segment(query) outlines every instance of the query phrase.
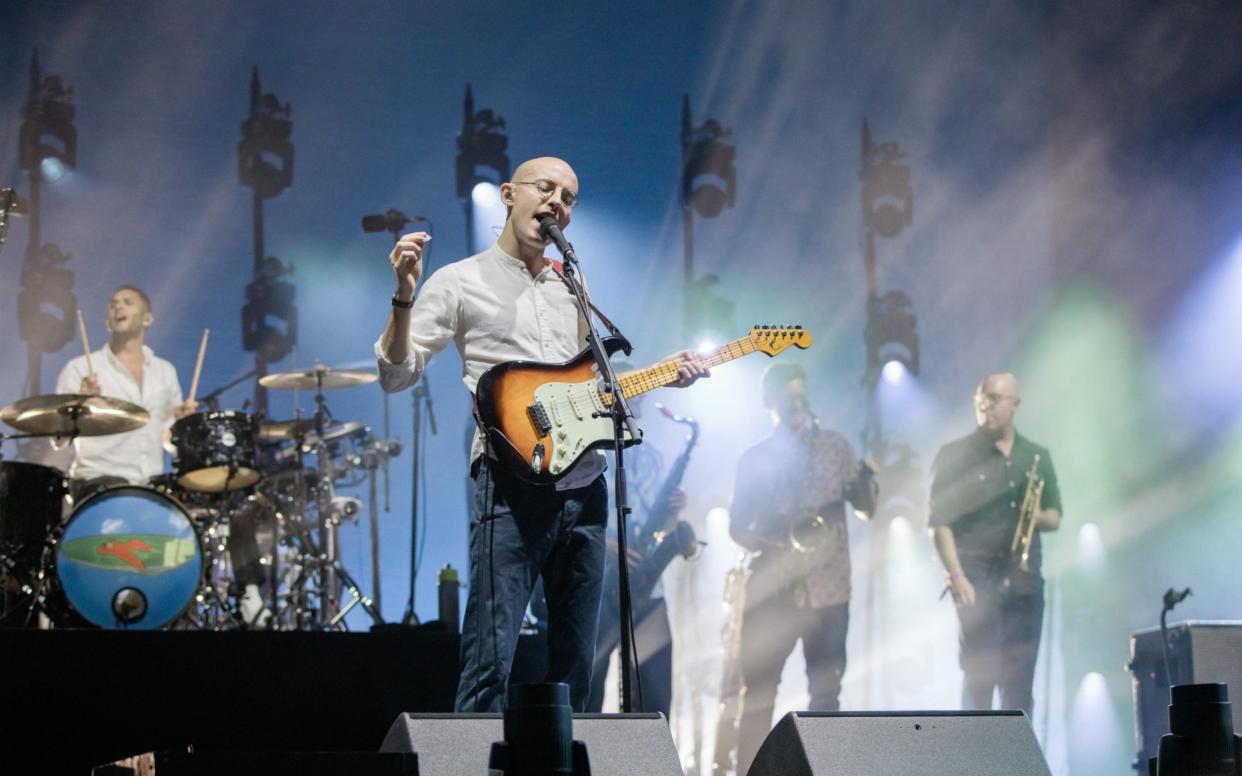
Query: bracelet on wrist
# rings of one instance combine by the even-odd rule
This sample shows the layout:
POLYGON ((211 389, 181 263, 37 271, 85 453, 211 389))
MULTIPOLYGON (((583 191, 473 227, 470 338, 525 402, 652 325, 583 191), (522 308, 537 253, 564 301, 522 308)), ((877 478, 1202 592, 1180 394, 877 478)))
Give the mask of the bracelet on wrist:
POLYGON ((399 298, 399 292, 394 292, 391 301, 392 306, 397 308, 408 309, 412 308, 414 301, 412 296, 410 300, 406 301, 399 298))
POLYGON ((948 573, 948 579, 951 581, 957 579, 965 579, 966 575, 961 571, 956 571, 948 573))

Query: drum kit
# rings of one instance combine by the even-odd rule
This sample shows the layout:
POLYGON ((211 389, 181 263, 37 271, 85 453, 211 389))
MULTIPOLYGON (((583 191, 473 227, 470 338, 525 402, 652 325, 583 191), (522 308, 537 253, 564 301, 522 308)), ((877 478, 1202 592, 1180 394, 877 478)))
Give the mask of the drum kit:
MULTIPOLYGON (((69 479, 59 469, 32 463, 0 460, 0 625, 15 627, 95 627, 109 629, 345 629, 345 615, 358 606, 378 625, 383 618, 339 560, 338 530, 343 521, 358 519, 362 500, 336 492, 370 479, 373 501, 375 472, 401 451, 398 442, 375 438, 361 421, 332 421, 322 392, 373 382, 374 373, 316 366, 310 369, 266 375, 258 381, 269 389, 314 391, 316 410, 310 417, 275 422, 235 410, 214 410, 188 415, 172 424, 173 468, 145 485, 122 483, 101 487, 69 479), (242 606, 243 589, 252 585, 260 591, 261 606, 242 606)), ((0 420, 20 433, 0 435, 0 440, 42 437, 64 440, 129 432, 150 422, 146 409, 106 396, 55 394, 25 398, 0 410, 0 420)))

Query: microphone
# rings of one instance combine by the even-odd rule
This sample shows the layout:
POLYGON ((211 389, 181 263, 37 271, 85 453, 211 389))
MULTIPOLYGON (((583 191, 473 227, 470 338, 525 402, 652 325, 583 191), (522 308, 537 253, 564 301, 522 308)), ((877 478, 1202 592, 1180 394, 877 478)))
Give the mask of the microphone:
POLYGON ((566 260, 576 263, 578 260, 574 251, 572 244, 567 241, 555 219, 549 216, 544 218, 540 221, 540 232, 543 237, 552 241, 566 260))
POLYGON ((409 217, 397 210, 390 208, 385 214, 364 215, 361 220, 362 227, 365 232, 379 232, 386 231, 397 233, 406 225, 414 222, 427 220, 422 216, 409 217))
POLYGON ((18 196, 14 188, 0 188, 0 212, 6 215, 21 216, 26 216, 29 210, 29 205, 28 201, 18 196))

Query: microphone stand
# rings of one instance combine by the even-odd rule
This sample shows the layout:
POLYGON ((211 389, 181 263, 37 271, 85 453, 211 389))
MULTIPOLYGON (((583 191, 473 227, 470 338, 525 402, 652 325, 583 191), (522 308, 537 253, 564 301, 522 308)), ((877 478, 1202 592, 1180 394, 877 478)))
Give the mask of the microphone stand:
MULTIPOLYGON (((557 245, 564 259, 562 278, 573 294, 581 315, 587 323, 587 341, 595 360, 605 396, 611 397, 610 412, 613 422, 613 448, 615 457, 614 488, 616 502, 619 590, 620 605, 621 711, 629 714, 633 711, 631 677, 633 635, 632 608, 627 559, 627 517, 632 511, 628 504, 623 449, 627 446, 625 438, 626 432, 634 444, 641 443, 641 434, 627 400, 620 388, 616 375, 592 319, 591 311, 582 285, 577 276, 580 272, 576 255, 571 244, 566 246, 557 245)), ((610 325, 610 332, 621 341, 620 346, 628 355, 631 350, 630 344, 616 328, 610 325)))
MULTIPOLYGON (((419 477, 422 464, 422 410, 425 405, 431 434, 438 435, 426 373, 412 391, 411 492, 411 518, 409 595, 402 619, 402 625, 418 625, 419 621, 415 610, 418 546, 419 477)), ((392 234, 394 245, 399 241, 401 231, 408 223, 423 222, 427 224, 430 232, 432 226, 429 220, 420 216, 410 218, 390 208, 386 230, 392 234)), ((430 245, 424 247, 424 273, 430 254, 430 245)), ((384 392, 385 419, 388 415, 388 394, 384 392)))

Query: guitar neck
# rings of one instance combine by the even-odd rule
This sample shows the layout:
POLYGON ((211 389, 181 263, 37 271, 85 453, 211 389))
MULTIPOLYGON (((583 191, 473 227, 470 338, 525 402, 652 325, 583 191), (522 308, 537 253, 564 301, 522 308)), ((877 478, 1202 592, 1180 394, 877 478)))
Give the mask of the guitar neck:
MULTIPOLYGON (((623 392, 627 398, 636 396, 651 390, 667 386, 680 380, 676 361, 665 361, 643 369, 622 373, 617 376, 623 392)), ((734 340, 723 345, 702 357, 703 363, 710 368, 758 351, 752 339, 748 336, 734 340)))

